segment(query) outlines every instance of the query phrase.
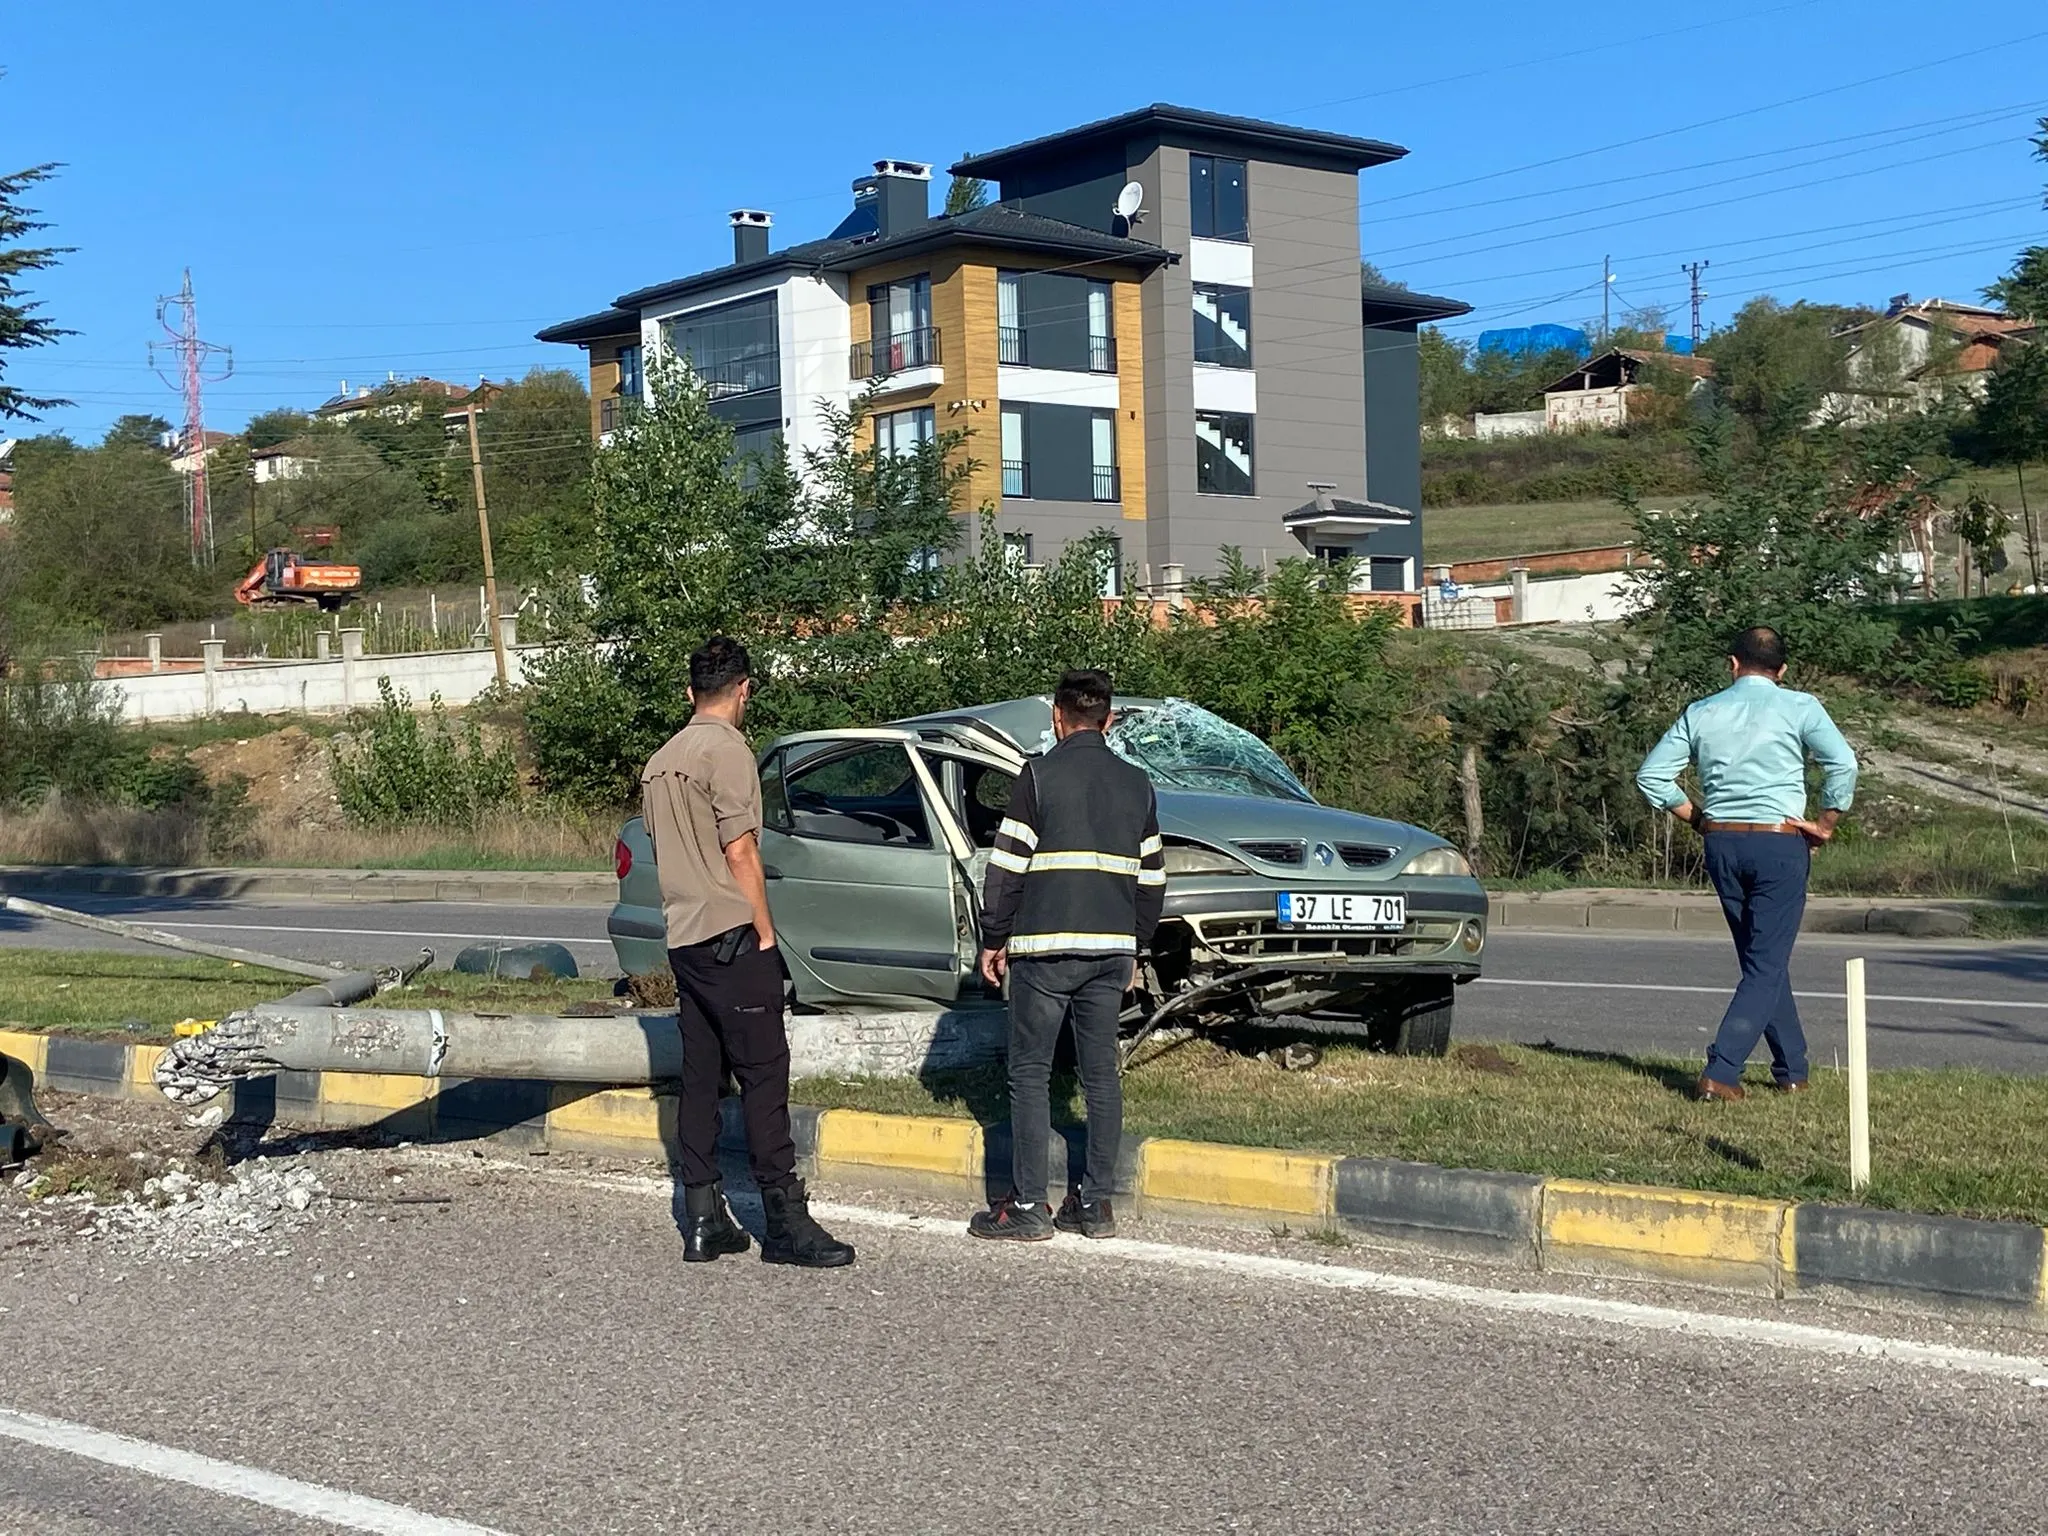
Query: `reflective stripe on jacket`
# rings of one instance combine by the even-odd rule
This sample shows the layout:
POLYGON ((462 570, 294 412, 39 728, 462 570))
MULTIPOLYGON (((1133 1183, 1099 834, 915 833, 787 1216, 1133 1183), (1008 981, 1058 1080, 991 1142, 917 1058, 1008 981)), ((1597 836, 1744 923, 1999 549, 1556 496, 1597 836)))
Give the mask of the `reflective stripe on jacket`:
POLYGON ((982 927, 984 944, 1018 957, 1131 955, 1149 947, 1164 903, 1164 858, 1153 787, 1144 772, 1111 752, 1101 732, 1075 732, 1043 756, 1027 762, 1014 787, 1008 812, 994 839, 986 879, 982 927))

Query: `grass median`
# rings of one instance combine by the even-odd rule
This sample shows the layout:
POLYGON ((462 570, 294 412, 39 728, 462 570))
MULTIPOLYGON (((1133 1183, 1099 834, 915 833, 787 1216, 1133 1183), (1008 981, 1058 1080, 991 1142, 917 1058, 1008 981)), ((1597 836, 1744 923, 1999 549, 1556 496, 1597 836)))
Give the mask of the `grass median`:
MULTIPOLYGON (((244 965, 196 957, 172 958, 94 950, 22 949, 0 949, 0 1028, 118 1037, 139 1043, 164 1043, 174 1038, 173 1025, 186 1018, 217 1019, 234 1010, 276 998, 307 984, 305 980, 244 965)), ((601 978, 543 982, 505 980, 437 970, 388 1000, 402 1006, 453 1006, 551 1014, 576 1003, 611 998, 611 981, 601 978)))
MULTIPOLYGON (((1750 1098, 1731 1106, 1691 1101, 1698 1063, 1469 1042, 1442 1060, 1392 1058, 1336 1046, 1309 1072, 1289 1073, 1202 1042, 1187 1042, 1138 1067, 1125 1081, 1128 1134, 1408 1159, 1440 1164, 1807 1200, 1847 1201, 1847 1086, 1835 1071, 1817 1072, 1808 1095, 1783 1096, 1765 1091, 1766 1075, 1752 1074, 1750 1098)), ((1858 1202, 1919 1211, 2048 1222, 2048 1155, 2039 1132, 2048 1119, 2048 1079, 1947 1070, 1879 1072, 1872 1079, 1873 1181, 1858 1202)), ((1007 1119, 1002 1070, 990 1068, 913 1080, 806 1080, 795 1089, 802 1103, 894 1113, 1007 1119)), ((1078 1122, 1082 1106, 1070 1079, 1055 1084, 1055 1119, 1078 1122)))

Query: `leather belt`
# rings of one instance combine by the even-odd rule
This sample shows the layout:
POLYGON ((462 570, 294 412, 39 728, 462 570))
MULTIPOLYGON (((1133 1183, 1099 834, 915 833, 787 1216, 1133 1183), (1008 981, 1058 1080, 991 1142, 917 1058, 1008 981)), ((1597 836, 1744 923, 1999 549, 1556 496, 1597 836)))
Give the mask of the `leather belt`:
POLYGON ((1703 833, 1728 832, 1764 833, 1798 835, 1799 829, 1787 822, 1769 823, 1724 821, 1708 817, 1702 829, 1703 833))

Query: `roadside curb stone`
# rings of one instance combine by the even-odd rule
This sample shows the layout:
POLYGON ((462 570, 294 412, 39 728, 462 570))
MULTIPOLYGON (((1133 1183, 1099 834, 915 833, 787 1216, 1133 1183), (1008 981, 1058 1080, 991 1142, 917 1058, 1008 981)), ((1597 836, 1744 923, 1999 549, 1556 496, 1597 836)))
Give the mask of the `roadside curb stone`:
POLYGON ((83 894, 135 898, 279 901, 386 902, 431 901, 553 906, 570 905, 611 906, 617 899, 617 881, 611 874, 599 872, 452 872, 444 870, 281 870, 253 868, 140 869, 92 866, 36 866, 0 865, 0 893, 35 897, 83 894))

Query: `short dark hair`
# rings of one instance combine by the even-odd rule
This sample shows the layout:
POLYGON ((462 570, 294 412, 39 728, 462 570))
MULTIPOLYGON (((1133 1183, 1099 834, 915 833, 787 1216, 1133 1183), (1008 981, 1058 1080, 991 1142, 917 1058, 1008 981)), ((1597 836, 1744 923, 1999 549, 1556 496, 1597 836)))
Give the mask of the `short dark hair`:
POLYGON ((723 695, 751 677, 751 661, 746 647, 736 640, 723 635, 710 638, 689 657, 690 689, 698 699, 712 699, 723 695))
POLYGON ((1743 669, 1775 672, 1787 666, 1787 655, 1784 640, 1778 631, 1770 626, 1758 625, 1739 632, 1731 641, 1729 653, 1743 669))
POLYGON ((1057 686, 1054 702, 1060 713, 1071 725, 1086 729, 1101 729, 1109 718, 1113 693, 1112 681, 1105 671, 1091 669, 1072 669, 1063 673, 1057 686))

